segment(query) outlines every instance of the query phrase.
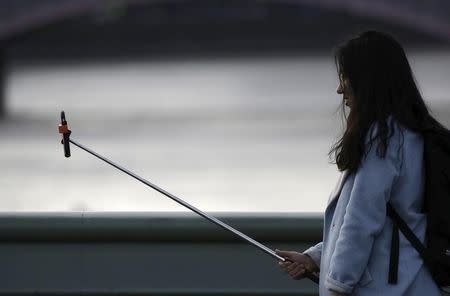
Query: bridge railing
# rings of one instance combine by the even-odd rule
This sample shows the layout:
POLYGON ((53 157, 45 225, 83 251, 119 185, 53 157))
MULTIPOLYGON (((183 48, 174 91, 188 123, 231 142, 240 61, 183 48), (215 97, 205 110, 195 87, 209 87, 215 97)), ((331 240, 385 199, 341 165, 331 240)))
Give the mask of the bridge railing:
MULTIPOLYGON (((107 213, 84 213, 78 212, 56 213, 19 213, 0 213, 0 295, 197 295, 317 295, 317 285, 307 280, 295 281, 281 271, 273 258, 231 234, 201 218, 189 213, 107 213)), ((322 219, 320 214, 283 213, 220 213, 215 216, 270 247, 275 248, 301 251, 321 240, 322 219)))

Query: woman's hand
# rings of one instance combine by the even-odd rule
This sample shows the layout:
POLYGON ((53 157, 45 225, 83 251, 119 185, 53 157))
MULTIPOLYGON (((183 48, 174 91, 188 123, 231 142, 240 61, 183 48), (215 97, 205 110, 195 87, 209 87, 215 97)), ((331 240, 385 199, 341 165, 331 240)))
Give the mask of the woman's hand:
POLYGON ((294 279, 299 279, 303 278, 306 271, 313 272, 319 271, 319 267, 315 263, 310 257, 304 254, 298 252, 292 251, 286 251, 276 250, 276 254, 286 259, 284 262, 280 261, 278 263, 279 266, 294 279))

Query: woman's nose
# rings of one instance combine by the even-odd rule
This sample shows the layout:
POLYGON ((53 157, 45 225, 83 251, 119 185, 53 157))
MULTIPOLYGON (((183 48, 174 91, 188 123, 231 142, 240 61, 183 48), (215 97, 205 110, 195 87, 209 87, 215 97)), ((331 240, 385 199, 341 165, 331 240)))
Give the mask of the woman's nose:
POLYGON ((336 91, 338 94, 342 94, 343 93, 342 86, 339 82, 338 89, 337 87, 336 91))

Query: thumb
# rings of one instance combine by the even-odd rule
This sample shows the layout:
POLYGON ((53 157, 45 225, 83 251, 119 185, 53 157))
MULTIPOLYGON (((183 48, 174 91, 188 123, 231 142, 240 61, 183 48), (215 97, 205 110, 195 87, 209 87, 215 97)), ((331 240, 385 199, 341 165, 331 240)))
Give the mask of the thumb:
POLYGON ((276 254, 288 259, 290 259, 292 257, 292 253, 294 252, 290 251, 285 251, 276 249, 275 252, 276 250, 276 254))

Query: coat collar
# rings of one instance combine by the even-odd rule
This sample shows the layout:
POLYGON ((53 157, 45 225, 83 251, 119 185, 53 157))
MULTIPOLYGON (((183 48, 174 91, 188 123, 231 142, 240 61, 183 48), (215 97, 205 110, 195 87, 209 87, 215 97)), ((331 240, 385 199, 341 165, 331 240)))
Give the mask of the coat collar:
POLYGON ((349 174, 349 170, 346 170, 342 172, 334 190, 332 192, 329 197, 327 205, 331 204, 337 197, 339 197, 341 191, 346 179, 349 174))

